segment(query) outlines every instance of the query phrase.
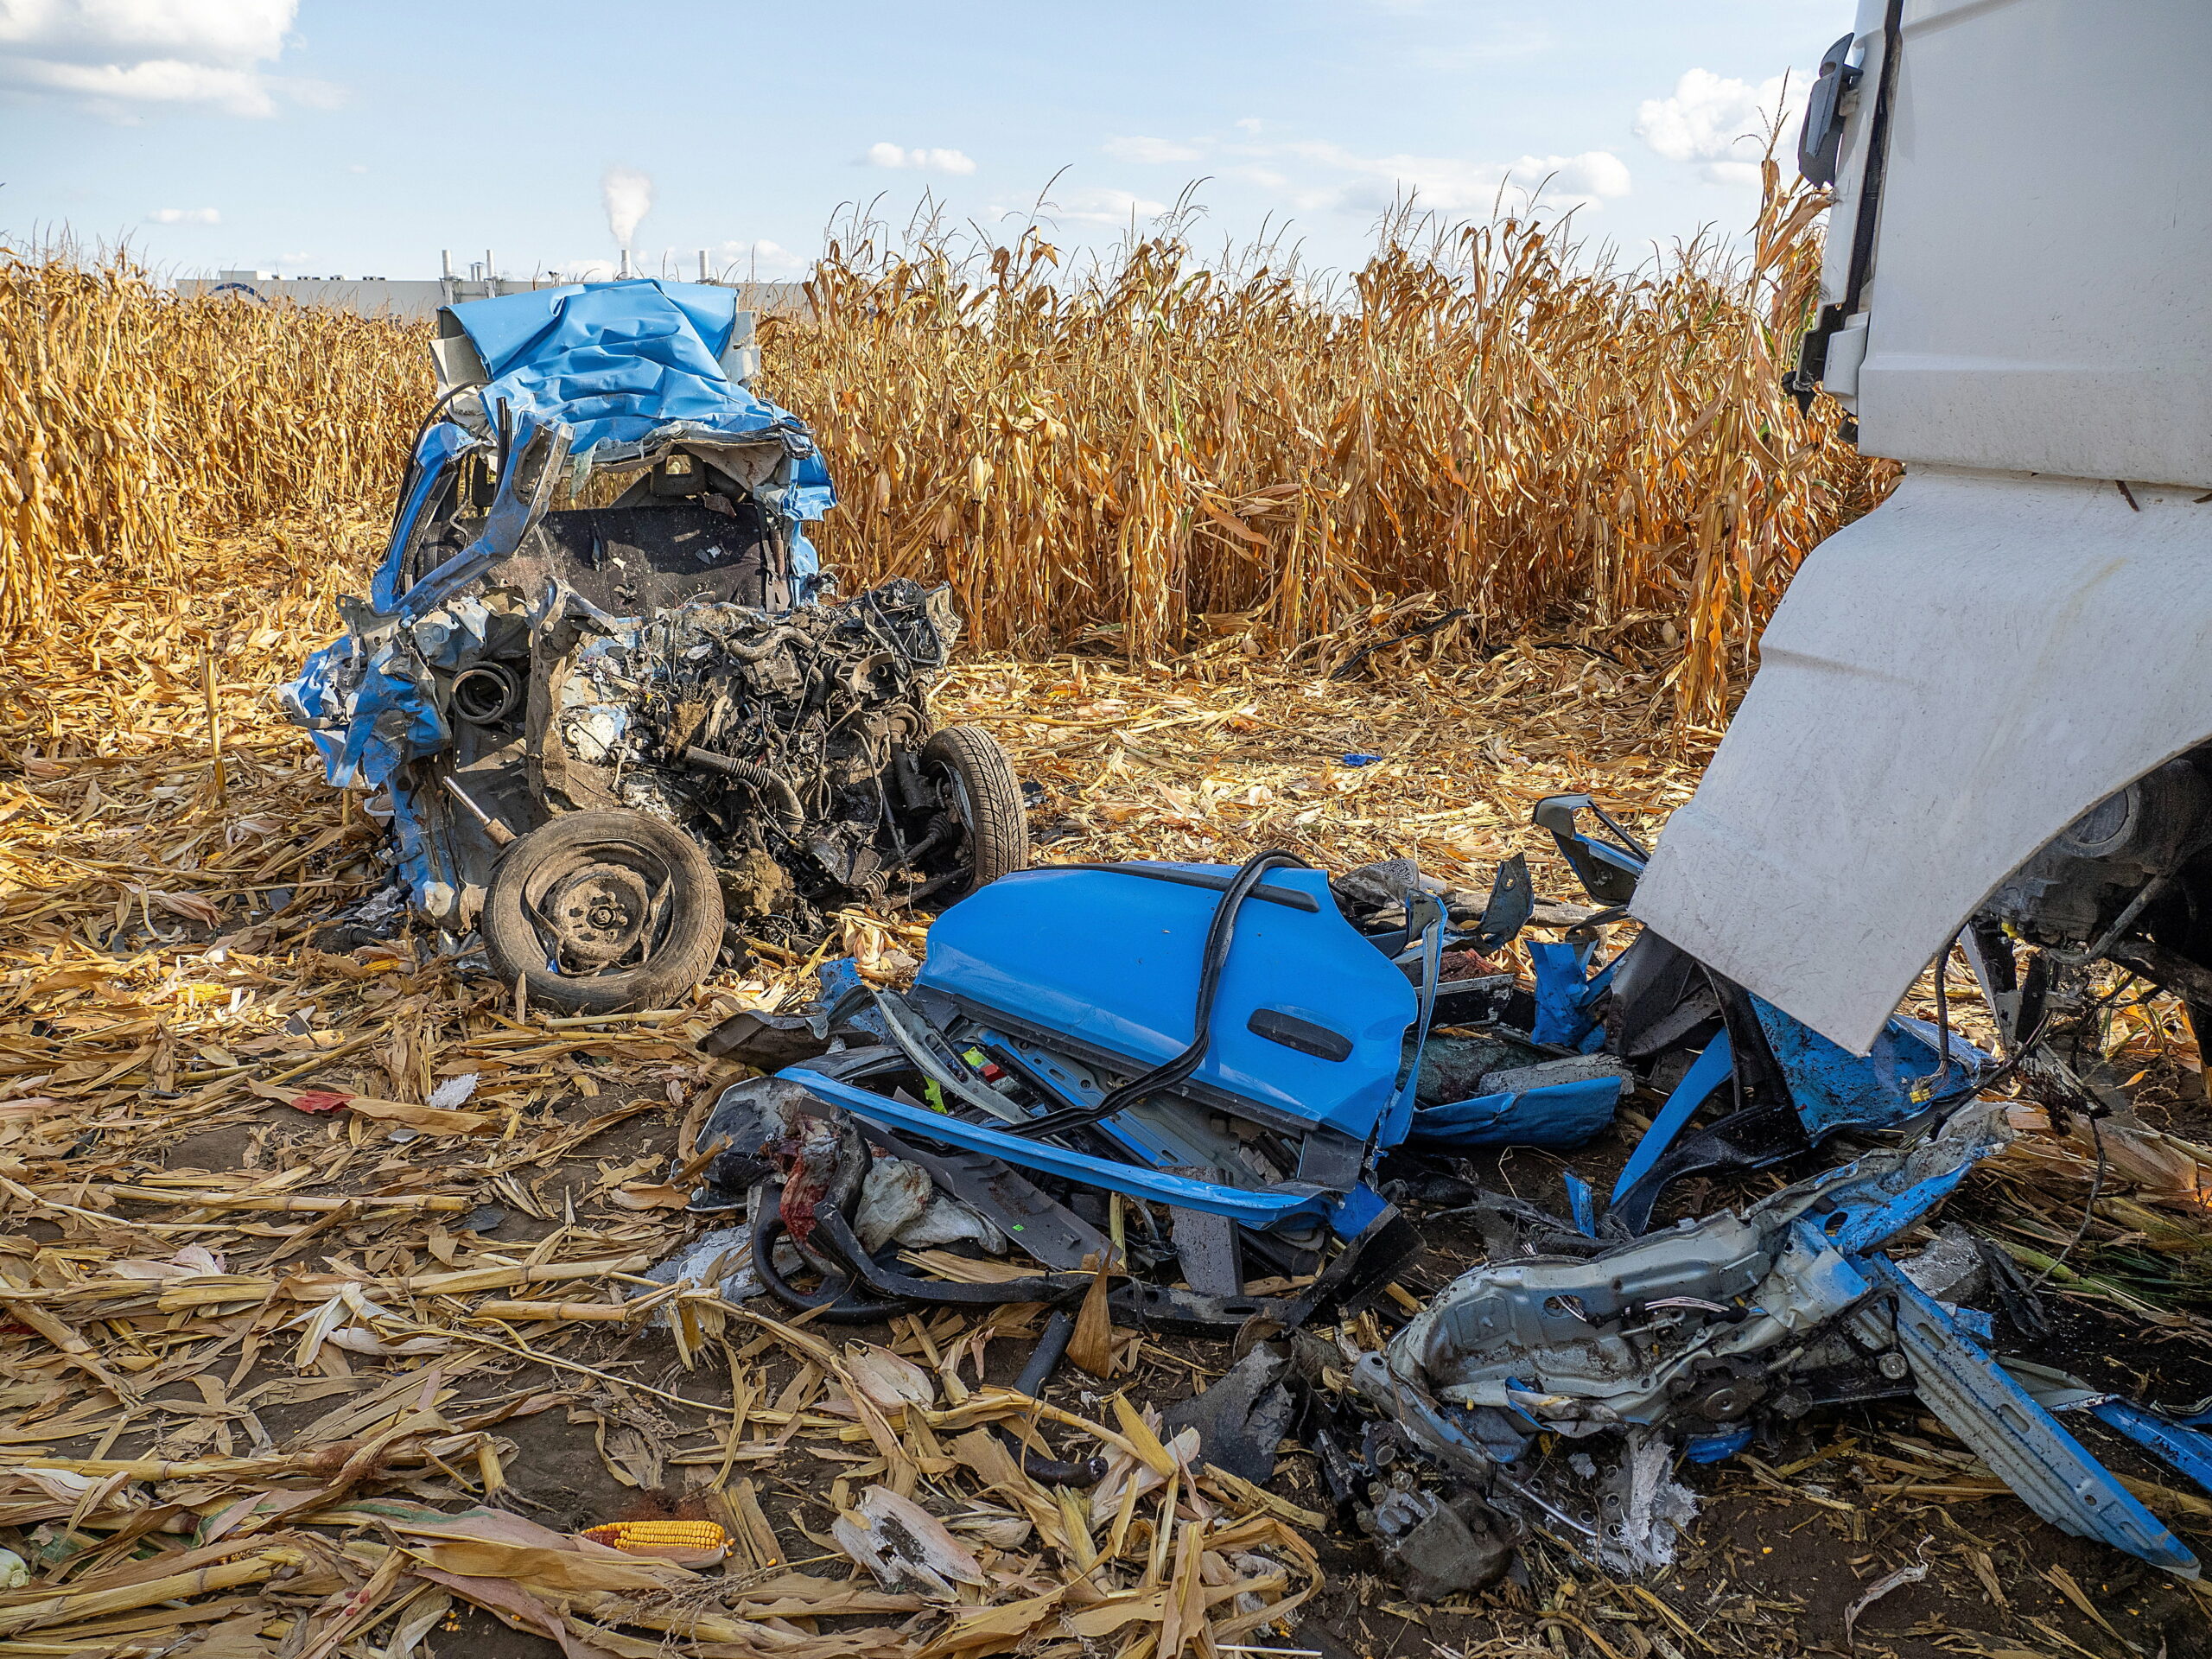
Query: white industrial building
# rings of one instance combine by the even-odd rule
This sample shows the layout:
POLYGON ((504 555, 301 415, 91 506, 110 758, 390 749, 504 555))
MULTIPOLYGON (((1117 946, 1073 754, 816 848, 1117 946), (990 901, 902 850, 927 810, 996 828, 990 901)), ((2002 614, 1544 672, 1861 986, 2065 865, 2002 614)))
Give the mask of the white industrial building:
MULTIPOLYGON (((256 270, 222 270, 211 276, 178 278, 175 291, 186 297, 226 293, 264 301, 288 300, 297 304, 347 309, 361 315, 428 321, 444 305, 564 284, 569 279, 549 274, 522 277, 499 275, 489 252, 482 262, 469 264, 467 276, 454 272, 449 255, 442 256, 442 275, 432 279, 389 279, 380 276, 286 276, 256 270)), ((804 285, 796 282, 761 283, 732 280, 710 273, 706 251, 700 251, 698 276, 684 278, 737 289, 739 306, 760 315, 797 315, 807 308, 804 285)), ((625 254, 620 275, 632 274, 625 254)))

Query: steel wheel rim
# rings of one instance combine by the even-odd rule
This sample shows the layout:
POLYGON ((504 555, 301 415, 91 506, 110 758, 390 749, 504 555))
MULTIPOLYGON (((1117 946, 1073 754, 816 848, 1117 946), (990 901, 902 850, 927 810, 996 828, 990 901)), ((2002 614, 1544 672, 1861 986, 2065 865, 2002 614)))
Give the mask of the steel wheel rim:
POLYGON ((548 969, 561 977, 590 978, 643 966, 665 943, 672 914, 673 874, 663 861, 639 847, 624 845, 582 849, 531 882, 524 910, 543 950, 548 969))

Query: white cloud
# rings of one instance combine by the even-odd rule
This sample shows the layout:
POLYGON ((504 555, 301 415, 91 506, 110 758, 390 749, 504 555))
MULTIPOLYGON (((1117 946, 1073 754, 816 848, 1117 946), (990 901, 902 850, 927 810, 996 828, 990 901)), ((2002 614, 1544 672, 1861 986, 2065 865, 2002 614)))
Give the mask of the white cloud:
POLYGON ((620 165, 608 166, 602 177, 602 200, 609 230, 618 247, 631 248, 638 225, 651 209, 654 187, 651 176, 637 169, 620 165))
POLYGON ((1142 164, 1163 164, 1195 162, 1201 159, 1201 151, 1192 145, 1155 137, 1132 136, 1110 138, 1102 148, 1104 154, 1116 160, 1142 164))
POLYGON ((1379 213, 1409 197, 1417 207, 1450 213, 1486 214, 1499 206, 1523 211, 1534 201, 1554 208, 1592 207, 1630 194, 1632 181, 1628 167, 1610 151, 1592 150, 1573 156, 1524 156, 1509 164, 1403 154, 1366 158, 1332 143, 1308 142, 1282 146, 1278 152, 1351 177, 1340 183, 1298 194, 1299 207, 1379 213))
POLYGON ((1262 119, 1256 118, 1243 118, 1236 120, 1234 124, 1249 134, 1258 135, 1267 124, 1262 119))
POLYGON ((104 113, 125 117, 150 107, 205 108, 241 117, 272 116, 279 94, 308 102, 327 102, 334 90, 317 83, 274 78, 262 67, 279 58, 297 10, 297 0, 0 0, 0 88, 71 97, 104 113))
POLYGON ((347 171, 352 174, 358 175, 366 175, 370 170, 367 165, 356 162, 348 165, 347 171))
POLYGON ((960 149, 942 148, 906 148, 887 142, 872 144, 863 158, 867 164, 886 168, 932 171, 960 175, 972 175, 976 169, 976 162, 960 149))
POLYGON ((804 274, 810 261, 772 240, 727 240, 718 245, 709 254, 710 265, 718 280, 734 282, 782 280, 804 274))
POLYGON ((1757 184, 1766 132, 1780 112, 1785 132, 1802 110, 1809 81, 1804 76, 1775 76, 1756 85, 1694 67, 1681 77, 1672 97, 1641 102, 1634 125, 1636 135, 1661 156, 1670 161, 1697 163, 1707 181, 1720 184, 1757 184))
POLYGON ((212 226, 220 223, 219 211, 213 207, 187 209, 163 207, 147 214, 148 222, 164 225, 194 224, 212 226))
POLYGON ((1134 222, 1158 217, 1169 210, 1166 203, 1143 198, 1124 189, 1096 186, 1068 192, 1046 203, 1045 210, 1058 219, 1125 229, 1134 222))

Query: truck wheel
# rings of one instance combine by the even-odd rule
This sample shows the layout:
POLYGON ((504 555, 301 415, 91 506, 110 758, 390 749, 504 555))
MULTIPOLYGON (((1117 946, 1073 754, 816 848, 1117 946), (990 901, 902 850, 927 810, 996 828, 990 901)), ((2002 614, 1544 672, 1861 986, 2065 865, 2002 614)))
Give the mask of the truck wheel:
POLYGON ((1021 790, 1008 758, 995 739, 981 728, 963 725, 944 728, 931 736, 922 751, 922 761, 946 810, 961 830, 954 874, 938 891, 956 900, 1007 873, 1029 868, 1029 832, 1021 790))
POLYGON ((639 812, 609 809, 562 815, 509 846, 493 873, 479 925, 492 963, 507 985, 523 980, 530 1001, 570 1012, 593 1014, 666 1006, 700 982, 712 969, 721 943, 725 915, 720 888, 703 849, 673 827, 639 812))

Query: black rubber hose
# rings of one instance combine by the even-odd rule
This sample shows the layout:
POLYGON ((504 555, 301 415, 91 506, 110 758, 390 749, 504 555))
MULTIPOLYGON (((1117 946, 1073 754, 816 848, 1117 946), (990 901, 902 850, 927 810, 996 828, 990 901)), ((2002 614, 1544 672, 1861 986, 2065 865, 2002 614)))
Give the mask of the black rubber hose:
POLYGON ((1033 1398, 1039 1397, 1039 1391, 1057 1369, 1072 1339, 1074 1318, 1064 1309, 1052 1312, 1027 1362, 1014 1385, 1015 1390, 1033 1398))
POLYGON ((1084 1126, 1106 1119, 1154 1094, 1183 1083, 1203 1062, 1210 1048, 1212 1007, 1232 944, 1236 916, 1243 902, 1269 868, 1308 867, 1304 861, 1280 849, 1258 854, 1241 867, 1217 903, 1202 952, 1199 982, 1195 1002, 1193 1041, 1178 1055, 1114 1089, 1096 1104, 1048 1113, 1008 1128, 1007 1133, 1032 1138, 1084 1126))
POLYGON ((805 811, 791 783, 772 770, 759 764, 724 756, 694 746, 684 748, 682 757, 685 764, 695 768, 715 772, 748 786, 770 798, 774 803, 774 815, 779 828, 791 841, 799 839, 805 824, 805 811))
POLYGON ((823 1288, 813 1293, 803 1292, 785 1280, 773 1263, 773 1242, 786 1230, 780 1214, 770 1210, 754 1224, 751 1239, 751 1254, 754 1269, 769 1292, 786 1306, 801 1312, 824 1308, 818 1319, 822 1324, 873 1324, 910 1311, 914 1305, 902 1300, 868 1301, 850 1298, 852 1278, 825 1275, 823 1288))
POLYGON ((925 1306, 974 1307, 1071 1300, 1086 1294, 1091 1275, 1074 1273, 1048 1274, 1014 1280, 971 1284, 920 1279, 881 1266, 870 1257, 841 1212, 825 1203, 814 1208, 817 1227, 800 1251, 826 1270, 857 1278, 880 1296, 925 1306))
MULTIPOLYGON (((1107 1461, 1099 1456, 1070 1462, 1052 1459, 1028 1448, 1011 1430, 1000 1424, 998 1433, 1029 1477, 1045 1484, 1085 1487, 1096 1484, 1106 1474, 1107 1461)), ((1063 1308, 1052 1313, 1027 1363, 1013 1386, 1019 1392, 1035 1399, 1064 1357, 1073 1334, 1074 1317, 1063 1308)))
MULTIPOLYGON (((777 1277, 772 1261, 763 1261, 761 1240, 765 1231, 771 1245, 784 1226, 779 1213, 757 1224, 753 1235, 756 1265, 772 1292, 796 1306, 829 1306, 830 1311, 821 1316, 824 1322, 855 1323, 928 1305, 919 1300, 889 1300, 872 1305, 843 1300, 853 1281, 884 1274, 871 1262, 855 1268, 809 1298, 777 1277)), ((1048 1485, 1090 1487, 1104 1478, 1108 1465, 1102 1457, 1065 1462, 1035 1452, 1001 1424, 997 1433, 1030 1477, 1048 1485)), ((1064 1356, 1074 1331, 1074 1317, 1063 1309, 1053 1311, 1014 1388, 1034 1399, 1064 1356)), ((842 1254, 862 1263, 861 1246, 840 1212, 825 1204, 816 1208, 818 1233, 842 1254)), ((962 1287, 977 1291, 1012 1292, 1014 1286, 962 1287)))
POLYGON ((722 653, 741 664, 751 664, 760 661, 787 642, 795 641, 804 646, 812 643, 804 633, 791 626, 782 626, 774 630, 763 639, 749 645, 742 645, 727 639, 718 642, 722 653))

